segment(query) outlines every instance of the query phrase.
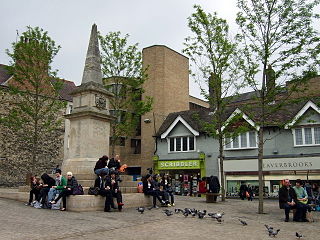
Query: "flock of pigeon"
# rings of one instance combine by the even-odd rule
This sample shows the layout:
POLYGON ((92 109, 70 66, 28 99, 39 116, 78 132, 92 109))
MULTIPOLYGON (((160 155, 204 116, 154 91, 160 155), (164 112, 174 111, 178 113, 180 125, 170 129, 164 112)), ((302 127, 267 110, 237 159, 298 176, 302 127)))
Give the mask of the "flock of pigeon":
MULTIPOLYGON (((216 220, 218 223, 222 223, 223 221, 222 217, 224 216, 224 212, 218 213, 220 212, 214 213, 210 213, 206 211, 208 210, 199 210, 187 208, 182 209, 178 208, 177 208, 173 210, 175 211, 174 212, 168 209, 163 210, 164 214, 169 217, 170 215, 171 217, 174 213, 177 214, 181 214, 185 217, 191 216, 192 217, 199 217, 197 218, 202 219, 207 216, 211 218, 216 220)), ((265 226, 267 230, 267 234, 271 237, 276 237, 280 231, 280 229, 275 229, 271 226, 265 225, 265 226)), ((145 207, 139 207, 136 209, 139 213, 143 214, 145 210, 145 207)), ((248 224, 247 222, 242 219, 238 218, 239 222, 243 225, 241 226, 247 226, 248 224)), ((303 237, 300 233, 296 232, 295 236, 299 239, 303 237)), ((148 210, 152 210, 152 206, 151 208, 147 208, 148 210)))

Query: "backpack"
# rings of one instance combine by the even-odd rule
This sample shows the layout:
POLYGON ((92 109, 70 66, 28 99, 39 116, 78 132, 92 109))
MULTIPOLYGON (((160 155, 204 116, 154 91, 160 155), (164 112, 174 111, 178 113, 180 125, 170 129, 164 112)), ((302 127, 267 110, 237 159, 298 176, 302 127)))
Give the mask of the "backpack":
POLYGON ((73 195, 83 195, 84 193, 82 185, 78 184, 78 186, 74 188, 73 189, 73 195))

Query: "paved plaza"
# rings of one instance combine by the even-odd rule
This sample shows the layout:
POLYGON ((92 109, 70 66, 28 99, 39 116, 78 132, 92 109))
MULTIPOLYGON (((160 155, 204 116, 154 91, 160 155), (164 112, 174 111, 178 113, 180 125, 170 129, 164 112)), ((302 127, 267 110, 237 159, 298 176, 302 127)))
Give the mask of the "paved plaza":
POLYGON ((206 204, 203 198, 182 197, 178 196, 176 199, 176 206, 169 209, 173 210, 176 208, 187 208, 205 209, 209 212, 218 212, 223 211, 225 214, 223 223, 219 224, 213 219, 208 217, 203 219, 193 218, 189 216, 186 218, 181 214, 177 214, 167 217, 163 212, 164 208, 148 210, 143 214, 139 214, 135 209, 124 209, 123 212, 114 212, 108 213, 102 212, 85 212, 79 213, 37 209, 25 206, 21 202, 4 199, 0 199, 0 239, 23 239, 29 240, 44 239, 48 240, 61 239, 135 239, 139 240, 144 239, 198 239, 272 239, 267 234, 264 223, 281 229, 276 239, 296 239, 295 234, 296 230, 304 235, 303 239, 319 239, 320 233, 320 212, 312 212, 315 222, 309 223, 283 222, 283 211, 278 209, 278 202, 274 200, 265 200, 265 207, 266 214, 261 215, 257 214, 257 201, 249 202, 236 199, 229 199, 225 202, 214 203, 206 204), (239 217, 248 223, 248 226, 242 226, 238 220, 239 217))

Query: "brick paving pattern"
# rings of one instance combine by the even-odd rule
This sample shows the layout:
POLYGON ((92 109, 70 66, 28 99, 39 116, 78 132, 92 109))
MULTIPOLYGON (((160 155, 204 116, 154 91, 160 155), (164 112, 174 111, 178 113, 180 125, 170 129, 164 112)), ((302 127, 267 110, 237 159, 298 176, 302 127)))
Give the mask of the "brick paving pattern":
POLYGON ((205 209, 209 212, 218 212, 222 211, 225 213, 224 222, 220 224, 210 218, 201 219, 189 217, 185 218, 182 214, 177 214, 167 217, 163 212, 164 208, 150 210, 146 210, 144 214, 140 214, 133 208, 123 210, 123 212, 113 212, 109 213, 101 212, 85 212, 79 213, 37 209, 25 206, 20 202, 0 198, 0 239, 26 239, 31 240, 44 239, 48 240, 61 239, 146 239, 150 238, 155 239, 202 239, 247 239, 273 239, 267 235, 264 223, 281 229, 276 239, 296 239, 295 232, 297 231, 305 236, 301 239, 319 239, 320 233, 320 212, 312 212, 315 222, 311 223, 299 223, 293 222, 285 223, 283 220, 284 215, 283 210, 279 210, 277 201, 271 200, 265 200, 265 211, 268 213, 261 215, 257 214, 257 201, 249 202, 236 199, 229 199, 223 203, 221 202, 209 204, 205 203, 204 198, 176 197, 176 206, 169 209, 174 211, 174 208, 187 208, 205 209), (238 220, 239 217, 248 223, 248 226, 242 226, 238 220))

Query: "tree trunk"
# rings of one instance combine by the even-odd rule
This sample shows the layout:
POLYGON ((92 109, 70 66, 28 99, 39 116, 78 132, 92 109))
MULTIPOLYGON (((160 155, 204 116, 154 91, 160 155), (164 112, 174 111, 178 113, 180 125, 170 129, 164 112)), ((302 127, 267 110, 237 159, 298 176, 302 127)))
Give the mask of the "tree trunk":
POLYGON ((219 153, 220 175, 221 187, 222 201, 225 201, 225 186, 224 169, 224 158, 223 151, 224 153, 223 142, 223 138, 221 134, 219 134, 219 153))
POLYGON ((259 214, 263 214, 263 192, 264 183, 263 176, 263 144, 264 146, 263 137, 263 129, 261 126, 258 132, 258 140, 259 138, 258 145, 258 163, 259 181, 259 203, 258 212, 259 214))

